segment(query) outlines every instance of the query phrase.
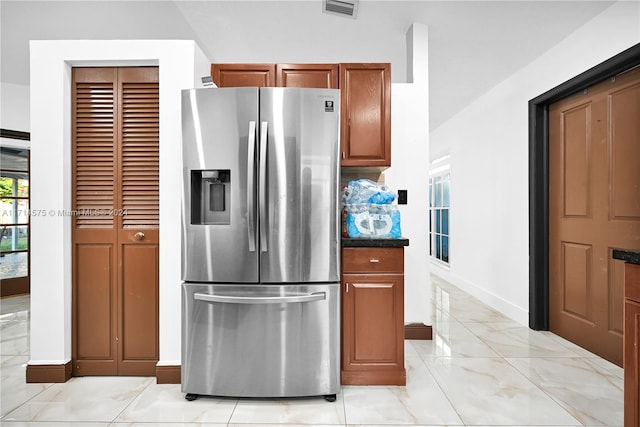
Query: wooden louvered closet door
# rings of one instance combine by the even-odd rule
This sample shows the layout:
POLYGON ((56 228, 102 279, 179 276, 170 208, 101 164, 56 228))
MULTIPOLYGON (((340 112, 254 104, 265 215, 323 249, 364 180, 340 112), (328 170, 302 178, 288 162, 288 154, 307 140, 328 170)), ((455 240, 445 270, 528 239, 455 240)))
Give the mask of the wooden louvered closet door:
POLYGON ((72 166, 73 320, 73 375, 154 375, 159 352, 158 339, 159 173, 159 91, 157 66, 133 68, 74 68, 72 87, 72 166))

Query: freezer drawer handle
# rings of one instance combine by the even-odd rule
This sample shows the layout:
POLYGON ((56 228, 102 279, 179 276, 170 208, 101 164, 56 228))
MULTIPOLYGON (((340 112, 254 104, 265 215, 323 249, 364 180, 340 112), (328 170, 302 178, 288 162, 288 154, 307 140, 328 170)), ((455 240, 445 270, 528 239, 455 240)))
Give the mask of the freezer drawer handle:
POLYGON ((197 293, 194 294, 194 299, 197 300, 209 302, 214 302, 238 304, 264 304, 287 303, 301 303, 322 300, 326 299, 326 292, 318 292, 309 294, 289 296, 263 297, 244 297, 238 296, 216 295, 197 293))

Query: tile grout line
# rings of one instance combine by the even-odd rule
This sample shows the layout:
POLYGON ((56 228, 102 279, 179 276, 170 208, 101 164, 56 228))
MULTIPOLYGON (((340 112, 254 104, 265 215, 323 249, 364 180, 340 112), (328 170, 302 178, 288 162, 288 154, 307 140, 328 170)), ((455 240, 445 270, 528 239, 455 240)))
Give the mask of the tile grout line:
POLYGON ((129 406, 139 398, 143 392, 153 384, 153 380, 152 380, 135 395, 123 408, 111 421, 107 421, 111 424, 112 424, 117 421, 118 417, 120 417, 129 407, 129 406))
MULTIPOLYGON (((467 426, 463 418, 454 404, 449 395, 444 389, 437 378, 432 371, 428 365, 425 361, 422 355, 418 353, 422 364, 426 367, 427 371, 439 388, 441 392, 445 397, 449 403, 451 407, 462 424, 463 426, 467 426)), ((413 348, 415 349, 417 353, 417 349, 413 348)))

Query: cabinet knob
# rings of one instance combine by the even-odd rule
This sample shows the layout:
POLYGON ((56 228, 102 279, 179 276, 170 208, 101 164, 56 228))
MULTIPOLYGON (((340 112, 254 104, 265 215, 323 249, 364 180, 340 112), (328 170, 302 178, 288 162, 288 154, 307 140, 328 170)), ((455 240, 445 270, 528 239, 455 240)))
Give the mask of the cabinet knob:
POLYGON ((142 232, 138 232, 134 234, 135 239, 139 241, 143 240, 145 236, 146 235, 142 232))
POLYGON ((371 260, 370 258, 370 263, 379 263, 379 259, 372 258, 371 260))

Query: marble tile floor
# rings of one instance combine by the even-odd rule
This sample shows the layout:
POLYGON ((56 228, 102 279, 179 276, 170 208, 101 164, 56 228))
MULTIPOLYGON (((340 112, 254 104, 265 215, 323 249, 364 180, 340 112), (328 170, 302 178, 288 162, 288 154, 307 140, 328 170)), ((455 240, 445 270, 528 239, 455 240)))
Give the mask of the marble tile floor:
POLYGON ((343 386, 336 402, 330 403, 321 398, 277 399, 240 399, 203 397, 187 403, 178 385, 158 385, 152 377, 77 377, 63 384, 25 384, 25 366, 28 360, 29 298, 24 296, 5 298, 0 301, 0 368, 1 376, 0 425, 7 427, 37 426, 56 427, 172 427, 336 425, 382 426, 597 426, 618 427, 623 425, 623 373, 622 369, 549 332, 535 332, 514 322, 436 276, 432 276, 433 318, 434 339, 430 341, 405 341, 407 385, 403 387, 371 386, 367 387, 343 386))

